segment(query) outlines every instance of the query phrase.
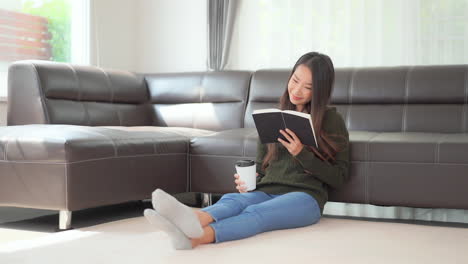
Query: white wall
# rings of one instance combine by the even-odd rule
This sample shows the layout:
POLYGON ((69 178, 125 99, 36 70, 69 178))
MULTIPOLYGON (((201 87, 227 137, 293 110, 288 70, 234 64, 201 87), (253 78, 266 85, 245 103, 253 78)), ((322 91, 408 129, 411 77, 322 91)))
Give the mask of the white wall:
MULTIPOLYGON (((90 64, 102 67, 148 73, 167 72, 198 71, 206 71, 206 50, 207 46, 206 35, 206 24, 207 0, 90 0, 90 64)), ((0 102, 2 95, 6 95, 6 75, 0 72, 0 102)), ((6 103, 0 103, 0 125, 4 125, 6 117, 6 103)), ((2 66, 6 72, 7 66, 2 66)), ((10 1, 18 4, 16 0, 10 1)))
POLYGON ((135 69, 139 72, 172 72, 195 71, 203 71, 207 69, 206 65, 207 43, 206 37, 207 9, 207 0, 139 0, 137 7, 137 14, 136 28, 137 32, 136 45, 136 56, 135 69))
MULTIPOLYGON (((8 77, 7 73, 10 62, 6 62, 0 61, 0 102, 6 101, 7 91, 7 77, 8 77)), ((17 11, 21 8, 21 2, 17 0, 2 0, 0 3, 0 8, 3 9, 17 11)), ((1 115, 0 119, 3 120, 3 116, 5 115, 1 111, 1 115)), ((0 111, 2 109, 4 108, 0 108, 0 111)))
POLYGON ((93 0, 91 4, 91 64, 106 68, 113 68, 141 72, 166 72, 199 71, 206 70, 206 0, 122 0, 118 1, 110 0, 93 0))
POLYGON ((137 49, 135 40, 136 36, 136 18, 137 14, 136 9, 136 1, 130 0, 92 0, 90 3, 90 45, 90 60, 91 64, 105 68, 112 68, 126 70, 135 70, 135 60, 137 49))

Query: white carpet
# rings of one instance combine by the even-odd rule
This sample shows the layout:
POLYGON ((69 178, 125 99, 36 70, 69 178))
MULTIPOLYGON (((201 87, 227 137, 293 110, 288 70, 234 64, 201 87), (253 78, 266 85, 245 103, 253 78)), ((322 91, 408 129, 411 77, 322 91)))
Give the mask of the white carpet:
POLYGON ((203 245, 188 251, 176 251, 171 248, 168 238, 164 233, 152 230, 143 217, 138 217, 80 229, 52 234, 26 241, 17 241, 5 244, 0 249, 0 264, 39 263, 64 263, 68 264, 79 263, 188 263, 290 263, 411 263, 468 263, 468 228, 441 227, 433 226, 340 219, 324 218, 316 225, 302 228, 264 233, 247 239, 217 244, 203 245))

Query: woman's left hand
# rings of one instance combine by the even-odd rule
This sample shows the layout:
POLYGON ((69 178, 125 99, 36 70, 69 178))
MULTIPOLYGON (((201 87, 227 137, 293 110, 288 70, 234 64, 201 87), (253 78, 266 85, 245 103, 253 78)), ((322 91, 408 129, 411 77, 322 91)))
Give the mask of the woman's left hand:
POLYGON ((280 132, 288 141, 283 140, 280 138, 278 138, 278 141, 294 156, 298 155, 302 150, 303 149, 303 145, 299 139, 294 132, 286 128, 286 130, 280 130, 280 132))

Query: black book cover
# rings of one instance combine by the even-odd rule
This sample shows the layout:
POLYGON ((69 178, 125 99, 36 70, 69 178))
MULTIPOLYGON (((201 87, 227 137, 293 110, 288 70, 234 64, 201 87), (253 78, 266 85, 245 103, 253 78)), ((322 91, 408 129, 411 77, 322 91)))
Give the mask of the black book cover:
POLYGON ((287 139, 278 130, 288 128, 296 134, 302 143, 302 144, 317 147, 312 121, 309 114, 288 110, 282 111, 278 109, 263 109, 254 111, 252 115, 262 144, 269 143, 278 143, 277 138, 287 139))

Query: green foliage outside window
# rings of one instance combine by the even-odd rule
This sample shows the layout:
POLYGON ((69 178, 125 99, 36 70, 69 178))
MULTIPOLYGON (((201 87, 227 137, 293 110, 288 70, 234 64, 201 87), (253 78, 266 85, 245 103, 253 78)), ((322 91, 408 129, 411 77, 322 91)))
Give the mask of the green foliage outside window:
POLYGON ((68 62, 71 60, 71 16, 70 0, 23 0, 22 10, 21 11, 25 13, 46 17, 49 21, 48 29, 52 37, 49 42, 52 48, 52 56, 51 61, 68 62))

